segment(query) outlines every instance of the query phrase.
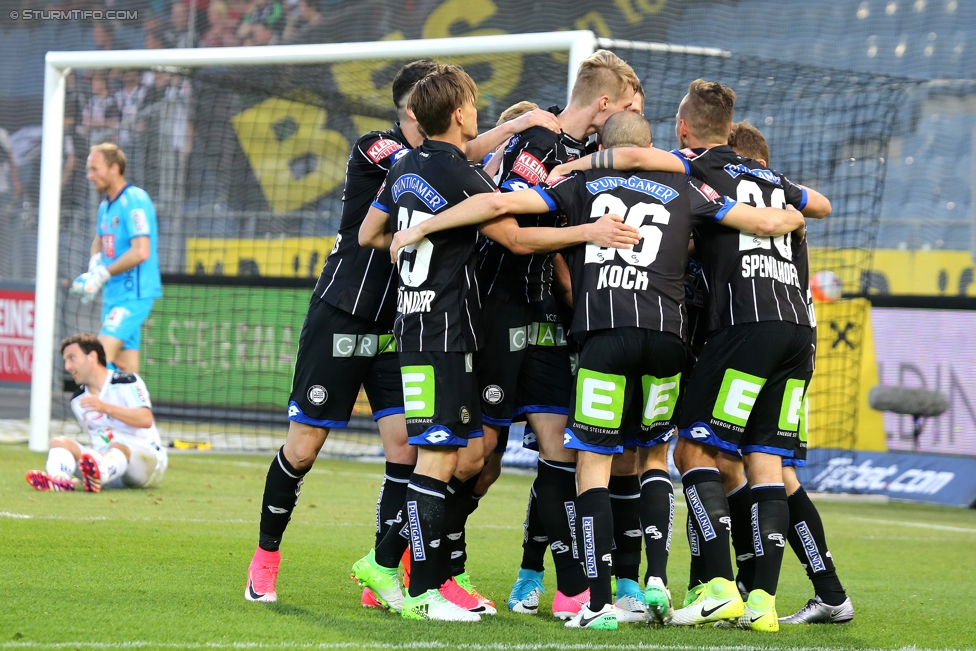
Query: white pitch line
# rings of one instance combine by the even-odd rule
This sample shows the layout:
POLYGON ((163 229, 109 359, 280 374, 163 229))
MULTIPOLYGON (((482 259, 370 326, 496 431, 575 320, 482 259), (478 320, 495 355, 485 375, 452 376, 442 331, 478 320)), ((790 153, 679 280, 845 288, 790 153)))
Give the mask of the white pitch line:
MULTIPOLYGON (((77 642, 47 643, 27 641, 0 642, 0 648, 8 649, 29 648, 66 648, 127 649, 147 647, 193 649, 286 649, 293 648, 327 650, 354 649, 409 650, 420 649, 461 649, 473 651, 613 651, 618 650, 667 651, 850 651, 851 647, 818 647, 727 645, 659 645, 640 643, 627 645, 623 644, 565 643, 530 643, 516 644, 500 643, 478 644, 427 642, 404 643, 398 644, 362 642, 330 643, 283 643, 237 642, 181 643, 141 641, 117 642, 77 642)), ((912 646, 891 651, 933 651, 912 646)), ((881 651, 883 650, 862 647, 857 651, 881 651)))
POLYGON ((893 526, 905 527, 971 534, 976 534, 976 528, 959 527, 955 526, 934 524, 911 521, 890 520, 870 518, 855 516, 847 516, 847 519, 893 526))
MULTIPOLYGON (((169 522, 215 524, 241 524, 254 525, 258 523, 258 519, 213 519, 162 517, 120 518, 102 516, 35 515, 0 511, 0 518, 5 518, 23 520, 54 520, 87 522, 92 521, 121 522, 169 522)), ((374 522, 303 522, 301 526, 358 527, 376 527, 374 522)), ((524 526, 520 525, 469 524, 468 529, 522 530, 524 526)))

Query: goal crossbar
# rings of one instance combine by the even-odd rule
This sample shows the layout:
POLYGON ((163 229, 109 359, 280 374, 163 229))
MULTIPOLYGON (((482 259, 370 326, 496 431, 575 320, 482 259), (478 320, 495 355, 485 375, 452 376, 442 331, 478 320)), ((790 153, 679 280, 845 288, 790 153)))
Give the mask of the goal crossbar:
POLYGON ((591 30, 390 41, 251 47, 65 52, 47 52, 45 66, 37 256, 30 412, 29 448, 34 451, 46 451, 48 446, 53 384, 54 343, 60 214, 64 107, 67 73, 76 68, 100 69, 191 68, 226 66, 296 65, 358 60, 405 59, 485 54, 568 52, 567 93, 571 92, 579 64, 601 44, 591 30))

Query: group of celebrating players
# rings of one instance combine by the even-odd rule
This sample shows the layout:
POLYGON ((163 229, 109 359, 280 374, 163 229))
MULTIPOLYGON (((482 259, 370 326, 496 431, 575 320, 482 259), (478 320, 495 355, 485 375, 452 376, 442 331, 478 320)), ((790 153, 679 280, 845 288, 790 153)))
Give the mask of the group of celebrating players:
POLYGON ((375 548, 353 565, 352 576, 363 586, 362 605, 390 609, 408 619, 472 622, 497 611, 473 586, 466 570, 465 522, 496 479, 512 421, 526 420, 523 445, 539 450, 538 473, 529 496, 521 565, 507 605, 511 611, 532 616, 539 608, 547 547, 557 574, 551 613, 571 627, 614 630, 620 622, 736 626, 769 632, 786 623, 847 622, 854 610, 837 577, 818 512, 795 477, 806 449, 806 389, 814 369, 815 340, 804 219, 828 216, 830 201, 767 167, 768 146, 754 126, 733 122, 735 92, 719 83, 694 80, 676 112, 677 152, 655 150, 643 111, 643 89, 632 68, 613 53, 600 50, 581 63, 568 108, 541 110, 523 101, 503 113, 496 128, 478 135, 475 83, 460 67, 421 60, 403 66, 392 85, 399 121, 394 129, 362 135, 349 157, 340 230, 314 291, 300 339, 285 443, 269 466, 262 505, 259 543, 249 567, 245 599, 275 602, 281 540, 307 474, 331 429, 346 427, 361 387, 365 389, 383 441, 387 464, 377 504, 375 548), (673 610, 666 573, 676 506, 666 460, 670 441, 677 436, 673 460, 682 474, 692 564, 685 607, 673 610), (777 582, 787 541, 805 567, 817 594, 798 613, 780 620, 774 607, 777 582), (642 542, 647 561, 641 589, 642 542))

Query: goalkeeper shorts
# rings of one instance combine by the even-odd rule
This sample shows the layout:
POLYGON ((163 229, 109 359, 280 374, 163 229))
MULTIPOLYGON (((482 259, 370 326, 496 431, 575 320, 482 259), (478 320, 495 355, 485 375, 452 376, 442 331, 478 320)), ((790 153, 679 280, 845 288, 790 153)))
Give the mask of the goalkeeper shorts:
POLYGON ((99 334, 109 336, 121 340, 123 349, 139 351, 140 346, 142 325, 151 312, 155 299, 151 298, 124 301, 113 304, 107 302, 103 304, 102 317, 102 326, 99 334))

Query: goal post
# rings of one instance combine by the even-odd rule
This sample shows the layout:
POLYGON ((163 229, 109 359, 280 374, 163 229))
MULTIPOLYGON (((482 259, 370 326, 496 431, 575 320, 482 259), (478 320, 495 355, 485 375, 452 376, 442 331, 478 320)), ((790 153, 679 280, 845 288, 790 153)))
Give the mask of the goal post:
POLYGON ((49 52, 45 59, 43 121, 35 299, 35 312, 30 411, 29 450, 44 451, 48 448, 53 382, 61 192, 61 163, 63 151, 66 76, 73 69, 121 69, 176 68, 191 69, 216 66, 269 66, 304 65, 366 60, 433 58, 485 54, 565 52, 568 56, 566 84, 568 101, 579 64, 596 49, 599 40, 591 30, 577 30, 545 33, 493 35, 436 39, 251 47, 75 52, 49 52))

